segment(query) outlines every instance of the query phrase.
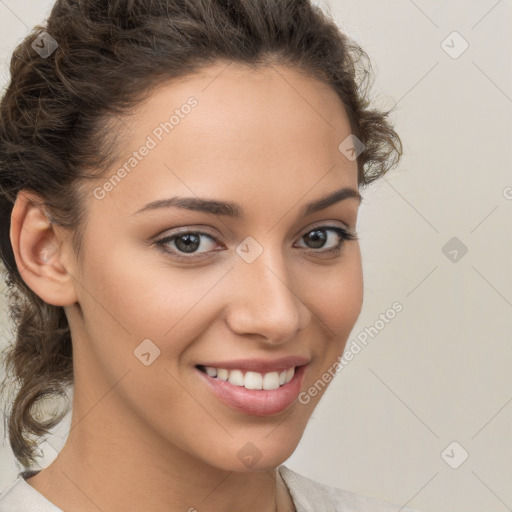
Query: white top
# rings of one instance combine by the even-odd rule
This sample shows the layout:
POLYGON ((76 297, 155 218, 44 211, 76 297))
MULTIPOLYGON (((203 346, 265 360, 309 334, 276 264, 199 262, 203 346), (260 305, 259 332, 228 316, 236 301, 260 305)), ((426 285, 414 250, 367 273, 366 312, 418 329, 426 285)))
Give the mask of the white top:
MULTIPOLYGON (((277 469, 289 490, 297 512, 418 512, 411 509, 393 505, 383 501, 367 498, 351 492, 319 483, 297 473, 283 465, 277 469)), ((19 473, 17 477, 0 495, 0 512, 63 512, 57 507, 27 482, 24 478, 33 475, 35 471, 25 471, 19 473)))

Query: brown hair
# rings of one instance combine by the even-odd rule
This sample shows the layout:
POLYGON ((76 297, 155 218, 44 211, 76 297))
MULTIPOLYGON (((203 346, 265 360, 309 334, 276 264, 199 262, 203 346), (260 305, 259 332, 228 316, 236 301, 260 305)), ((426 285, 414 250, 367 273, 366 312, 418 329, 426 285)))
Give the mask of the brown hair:
POLYGON ((59 0, 55 4, 45 26, 37 25, 14 51, 10 64, 11 79, 0 103, 0 244, 2 260, 5 267, 9 313, 15 327, 15 342, 6 351, 5 364, 7 377, 18 386, 7 417, 10 444, 17 459, 27 467, 35 462, 38 439, 64 418, 66 410, 45 419, 34 411, 46 398, 63 396, 73 381, 72 342, 64 308, 45 303, 24 282, 16 265, 9 235, 12 209, 18 191, 25 189, 36 192, 53 222, 72 230, 74 251, 79 256, 87 202, 79 186, 84 180, 101 177, 117 159, 122 146, 115 130, 117 120, 150 95, 152 87, 171 79, 190 75, 204 66, 223 60, 249 65, 280 63, 291 66, 327 84, 337 93, 349 116, 352 132, 365 146, 357 160, 359 184, 364 187, 381 176, 397 164, 402 153, 402 143, 388 120, 389 113, 369 108, 368 92, 371 84, 371 63, 365 52, 339 29, 332 18, 305 0, 59 0), (59 44, 50 55, 41 55, 36 49, 44 46, 48 50, 48 37, 45 32, 59 44))

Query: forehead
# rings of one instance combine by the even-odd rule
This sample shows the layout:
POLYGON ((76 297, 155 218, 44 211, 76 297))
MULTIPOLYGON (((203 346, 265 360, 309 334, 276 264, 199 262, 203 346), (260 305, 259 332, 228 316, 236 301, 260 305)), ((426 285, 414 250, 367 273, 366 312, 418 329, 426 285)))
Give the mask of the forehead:
POLYGON ((310 200, 336 187, 351 185, 357 189, 357 163, 347 159, 337 148, 351 132, 347 114, 336 93, 328 86, 291 68, 276 65, 253 67, 222 63, 202 69, 195 75, 161 84, 126 120, 127 135, 120 149, 121 158, 104 177, 93 185, 108 189, 102 207, 113 202, 117 210, 129 215, 142 207, 146 202, 176 195, 196 195, 229 200, 252 197, 261 204, 278 199, 284 203, 283 191, 296 201, 311 190, 310 200))

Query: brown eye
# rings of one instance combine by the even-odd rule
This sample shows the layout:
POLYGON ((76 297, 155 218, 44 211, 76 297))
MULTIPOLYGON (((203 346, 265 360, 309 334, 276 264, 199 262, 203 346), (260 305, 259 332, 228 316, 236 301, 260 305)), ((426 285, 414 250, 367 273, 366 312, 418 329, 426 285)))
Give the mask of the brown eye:
POLYGON ((307 244, 311 244, 310 247, 315 248, 322 248, 326 242, 328 238, 328 236, 325 229, 316 229, 306 234, 303 238, 307 244))
POLYGON ((167 252, 177 257, 192 258, 196 257, 195 255, 201 255, 212 251, 208 247, 209 242, 214 248, 216 244, 216 240, 211 236, 202 232, 188 231, 169 236, 157 241, 156 244, 161 247, 167 252), (199 248, 207 250, 198 252, 199 248), (193 256, 186 256, 186 254, 190 254, 193 256), (175 246, 173 248, 171 244, 175 246))
POLYGON ((323 249, 328 241, 332 240, 334 244, 324 250, 318 252, 327 252, 339 250, 347 240, 356 240, 357 238, 355 234, 351 233, 345 229, 338 226, 321 226, 314 229, 303 235, 302 240, 304 240, 308 247, 312 249, 323 249), (329 231, 336 234, 333 236, 328 236, 329 231))

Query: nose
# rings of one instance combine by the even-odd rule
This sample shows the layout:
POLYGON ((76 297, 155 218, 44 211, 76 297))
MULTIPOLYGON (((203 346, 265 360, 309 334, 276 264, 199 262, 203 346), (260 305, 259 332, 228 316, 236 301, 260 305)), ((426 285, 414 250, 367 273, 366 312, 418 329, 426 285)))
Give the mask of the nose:
POLYGON ((249 264, 240 258, 232 272, 235 290, 231 296, 230 306, 227 314, 227 322, 232 331, 242 336, 257 335, 264 337, 266 341, 275 344, 281 344, 295 337, 298 331, 304 328, 310 320, 310 311, 302 301, 297 289, 297 285, 290 276, 290 271, 281 255, 267 249, 254 261, 249 264))

